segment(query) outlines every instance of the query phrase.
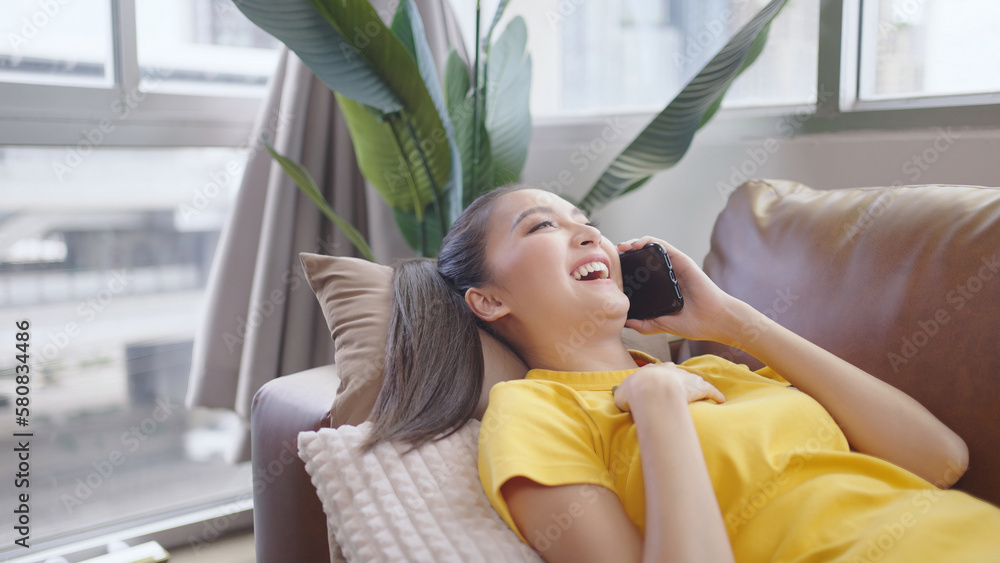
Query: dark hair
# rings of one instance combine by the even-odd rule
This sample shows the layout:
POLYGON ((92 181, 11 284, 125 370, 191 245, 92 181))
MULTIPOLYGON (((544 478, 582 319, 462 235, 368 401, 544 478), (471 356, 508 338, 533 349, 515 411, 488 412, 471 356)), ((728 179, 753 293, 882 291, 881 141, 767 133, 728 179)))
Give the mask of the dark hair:
POLYGON ((492 273, 486 261, 487 231, 495 202, 505 194, 530 187, 521 183, 499 187, 476 198, 455 221, 444 239, 437 259, 419 258, 400 261, 395 265, 392 280, 392 309, 389 325, 382 387, 368 420, 372 422, 372 429, 361 447, 367 452, 380 442, 400 439, 415 448, 431 440, 447 437, 461 428, 473 415, 482 391, 484 368, 481 343, 477 328, 482 328, 499 339, 489 326, 471 312, 463 298, 467 289, 491 282, 492 273))

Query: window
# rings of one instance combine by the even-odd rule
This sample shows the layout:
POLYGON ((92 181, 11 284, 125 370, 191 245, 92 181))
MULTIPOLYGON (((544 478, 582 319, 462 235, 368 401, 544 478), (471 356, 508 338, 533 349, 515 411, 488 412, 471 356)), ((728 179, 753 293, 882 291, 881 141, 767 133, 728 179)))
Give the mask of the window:
POLYGON ((0 41, 0 80, 33 83, 110 87, 114 82, 114 72, 111 23, 112 19, 110 0, 81 0, 77 2, 38 2, 31 0, 11 0, 6 3, 0 18, 0 30, 5 32, 5 41, 0 41))
POLYGON ((248 25, 244 16, 231 1, 159 0, 138 0, 136 7, 136 27, 138 62, 140 70, 140 85, 141 89, 187 93, 203 93, 217 95, 260 96, 276 61, 277 40, 255 26, 248 25))
MULTIPOLYGON (((173 542, 211 541, 233 523, 244 521, 251 491, 250 466, 227 461, 244 438, 241 422, 233 411, 183 407, 194 335, 204 305, 207 277, 221 230, 240 182, 258 106, 277 59, 277 42, 248 22, 229 0, 13 0, 0 13, 0 312, 0 342, 14 342, 15 320, 29 320, 31 384, 31 552, 16 545, 12 526, 0 530, 0 558, 18 557, 137 525, 176 527, 179 520, 214 519, 173 542)), ((0 440, 9 452, 16 427, 14 355, 0 356, 0 440)), ((0 483, 1 498, 16 498, 13 478, 0 483)))
POLYGON ((265 84, 276 63, 276 41, 248 22, 229 0, 78 0, 15 0, 16 9, 0 12, 0 144, 17 145, 32 144, 72 146, 89 141, 94 127, 103 121, 107 126, 99 131, 102 145, 235 146, 246 143, 265 84))
MULTIPOLYGON (((662 109, 743 24, 766 4, 766 0, 706 0, 698 3, 681 0, 630 0, 622 2, 574 2, 566 0, 547 0, 528 3, 510 3, 497 34, 515 14, 524 17, 528 28, 528 50, 533 60, 532 111, 535 117, 603 113, 642 112, 662 109)), ((734 84, 725 100, 728 107, 814 103, 819 9, 815 0, 791 0, 774 21, 768 46, 755 65, 734 84)), ((474 2, 453 2, 467 46, 471 50, 475 19, 474 2)), ((483 2, 484 25, 490 21, 496 2, 483 2)))
MULTIPOLYGON (((789 0, 774 21, 764 53, 729 89, 722 108, 748 110, 728 113, 728 121, 743 119, 730 133, 748 135, 773 129, 771 118, 777 113, 796 118, 796 132, 809 133, 854 129, 922 127, 945 122, 958 126, 982 126, 1000 113, 1000 69, 995 54, 1000 48, 995 30, 1000 24, 1000 4, 987 0, 872 0, 840 0, 826 4, 812 0, 789 0), (805 122, 803 116, 819 113, 825 118, 805 122)), ((662 108, 743 23, 765 4, 767 0, 629 0, 621 2, 585 2, 581 0, 542 0, 530 3, 509 3, 500 28, 516 14, 525 18, 528 29, 528 47, 533 63, 531 106, 535 118, 637 113, 646 114, 662 108)), ((451 1, 471 53, 475 22, 475 3, 451 1)), ((483 30, 488 24, 498 1, 483 2, 483 30)))
POLYGON ((865 2, 862 15, 860 99, 873 100, 907 97, 973 94, 1000 91, 1000 35, 996 31, 1000 26, 1000 9, 994 0, 963 0, 946 2, 939 0, 881 0, 876 2, 865 2))
MULTIPOLYGON (((819 2, 811 0, 790 0, 773 21, 766 46, 757 61, 735 81, 724 99, 723 108, 745 107, 811 105, 817 102, 816 78, 817 74, 819 11, 819 2)), ((729 0, 734 16, 728 30, 723 34, 726 39, 735 34, 741 25, 767 4, 767 0, 729 0)), ((713 52, 724 45, 722 42, 713 52)))
MULTIPOLYGON (((250 498, 250 464, 229 464, 226 459, 242 438, 240 421, 232 411, 183 407, 193 339, 203 307, 205 284, 219 234, 240 180, 247 150, 230 148, 137 149, 97 147, 75 169, 57 178, 51 165, 64 157, 62 148, 4 147, 0 149, 0 318, 0 342, 14 342, 15 321, 30 321, 31 410, 31 545, 43 545, 64 538, 224 502, 250 498)), ((0 439, 5 450, 12 451, 14 426, 14 354, 0 357, 0 439)), ((14 545, 14 529, 6 525, 0 532, 0 556, 24 556, 23 548, 14 545)), ((1 498, 16 498, 13 478, 0 481, 1 498)))

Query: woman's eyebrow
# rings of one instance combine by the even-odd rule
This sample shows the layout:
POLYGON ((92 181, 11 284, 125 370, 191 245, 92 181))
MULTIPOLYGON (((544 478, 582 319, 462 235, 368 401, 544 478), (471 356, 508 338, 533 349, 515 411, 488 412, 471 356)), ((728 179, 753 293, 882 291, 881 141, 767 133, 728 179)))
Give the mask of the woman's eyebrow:
MULTIPOLYGON (((553 207, 548 206, 535 206, 524 211, 516 218, 511 227, 512 232, 523 219, 532 214, 541 212, 554 213, 553 207)), ((574 215, 582 215, 586 218, 587 214, 583 210, 576 206, 574 206, 571 212, 574 215)))

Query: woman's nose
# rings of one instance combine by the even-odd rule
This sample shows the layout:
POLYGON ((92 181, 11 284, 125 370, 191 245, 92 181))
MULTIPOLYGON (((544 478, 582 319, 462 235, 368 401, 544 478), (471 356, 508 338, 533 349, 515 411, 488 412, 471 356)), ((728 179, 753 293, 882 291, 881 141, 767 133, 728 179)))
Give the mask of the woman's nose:
POLYGON ((602 236, 601 232, 595 227, 590 225, 582 225, 580 231, 576 234, 577 242, 580 246, 597 243, 601 240, 602 236))

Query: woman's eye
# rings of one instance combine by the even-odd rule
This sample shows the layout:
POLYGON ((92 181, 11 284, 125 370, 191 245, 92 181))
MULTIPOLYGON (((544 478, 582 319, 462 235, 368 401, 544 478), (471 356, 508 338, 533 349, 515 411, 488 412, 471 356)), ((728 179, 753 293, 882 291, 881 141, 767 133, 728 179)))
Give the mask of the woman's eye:
POLYGON ((552 222, 547 220, 539 223, 530 229, 528 232, 531 233, 539 229, 544 226, 552 226, 552 222))
POLYGON ((586 225, 594 228, 598 228, 600 226, 599 225, 598 221, 594 220, 593 221, 587 222, 586 225))

